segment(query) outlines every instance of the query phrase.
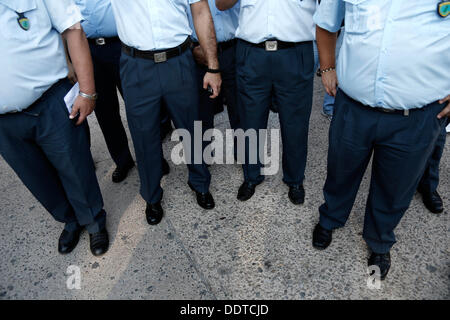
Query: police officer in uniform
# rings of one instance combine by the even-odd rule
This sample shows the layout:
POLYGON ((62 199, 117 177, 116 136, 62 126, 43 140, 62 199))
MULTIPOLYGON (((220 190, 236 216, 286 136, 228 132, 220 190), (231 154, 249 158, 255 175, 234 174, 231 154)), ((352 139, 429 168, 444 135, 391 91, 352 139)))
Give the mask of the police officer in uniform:
MULTIPOLYGON (((214 0, 208 0, 215 28, 216 36, 218 44, 218 56, 222 79, 222 89, 221 94, 225 96, 230 124, 233 130, 240 128, 237 106, 236 67, 236 44, 235 33, 238 26, 239 11, 240 7, 239 1, 233 8, 225 11, 218 10, 214 0)), ((208 67, 204 52, 199 43, 197 35, 194 31, 192 37, 194 46, 193 53, 196 62, 199 86, 200 91, 199 96, 200 108, 199 112, 203 127, 205 131, 214 127, 215 99, 211 99, 208 91, 203 89, 203 79, 208 67)), ((190 27, 194 30, 192 15, 190 15, 190 27)))
POLYGON ((132 1, 112 0, 119 36, 123 44, 121 60, 121 76, 128 121, 135 148, 141 184, 141 195, 147 201, 146 215, 148 223, 152 225, 159 223, 163 215, 161 204, 163 191, 160 185, 162 160, 162 152, 159 121, 162 101, 167 106, 170 116, 176 127, 187 130, 191 135, 191 148, 189 148, 189 139, 183 139, 189 170, 189 186, 196 192, 198 204, 205 209, 211 209, 215 206, 213 198, 209 191, 210 174, 200 155, 195 156, 194 137, 194 120, 198 120, 198 91, 195 70, 195 64, 190 47, 190 38, 192 31, 189 26, 188 12, 190 6, 196 31, 208 62, 208 68, 203 81, 204 90, 209 86, 213 89, 212 99, 220 93, 221 81, 217 56, 217 46, 213 24, 207 0, 179 0, 161 1, 139 0, 132 1), (196 163, 199 157, 200 163, 196 163))
MULTIPOLYGON (((243 129, 266 129, 271 104, 274 100, 279 114, 283 147, 283 180, 289 187, 289 198, 293 204, 303 204, 305 196, 303 184, 307 155, 309 121, 312 107, 314 67, 313 42, 314 38, 314 25, 312 17, 316 7, 316 0, 241 0, 240 5, 239 26, 235 34, 238 39, 237 50, 237 80, 240 118, 243 129)), ((246 162, 244 166, 244 182, 239 189, 237 198, 244 202, 253 196, 256 186, 262 182, 264 178, 261 174, 261 163, 249 164, 249 148, 255 147, 246 145, 246 162)), ((221 11, 235 6, 238 0, 216 0, 217 6, 221 11)))
POLYGON ((109 242, 106 227, 106 216, 89 146, 85 119, 94 110, 96 95, 91 58, 87 41, 79 23, 82 18, 80 12, 72 0, 0 0, 0 62, 1 66, 0 81, 0 153, 35 197, 52 215, 56 220, 66 224, 59 239, 58 250, 63 254, 71 252, 77 245, 81 231, 86 227, 90 236, 90 249, 94 255, 101 255, 107 251, 109 242), (66 39, 75 70, 78 75, 80 90, 70 113, 64 98, 71 88, 71 83, 66 79, 68 71, 61 33, 66 39))
POLYGON ((327 92, 336 97, 335 112, 330 129, 327 178, 324 188, 325 203, 320 207, 320 220, 313 233, 313 246, 319 249, 326 249, 332 240, 332 230, 344 226, 352 209, 359 186, 370 160, 373 155, 371 183, 366 209, 363 236, 371 251, 368 263, 379 267, 381 279, 385 278, 391 265, 390 250, 396 241, 394 230, 409 206, 429 158, 450 113, 450 59, 449 50, 450 18, 441 16, 436 9, 442 2, 434 0, 416 0, 404 1, 382 0, 323 0, 315 16, 322 80, 327 92), (337 68, 337 76, 334 67, 336 35, 345 16, 346 28, 337 68))

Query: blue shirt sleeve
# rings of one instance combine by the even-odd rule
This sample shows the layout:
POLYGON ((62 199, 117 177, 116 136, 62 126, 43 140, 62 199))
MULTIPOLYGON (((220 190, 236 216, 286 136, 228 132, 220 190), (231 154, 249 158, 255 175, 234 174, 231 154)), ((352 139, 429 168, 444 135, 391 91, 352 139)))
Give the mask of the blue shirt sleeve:
POLYGON ((345 4, 343 0, 322 0, 313 18, 316 25, 317 25, 321 28, 326 30, 330 32, 336 32, 340 29, 345 16, 345 4))
POLYGON ((79 7, 75 4, 73 0, 43 0, 47 8, 48 14, 52 23, 53 28, 57 30, 59 33, 63 33, 66 30, 82 20, 82 16, 79 7))

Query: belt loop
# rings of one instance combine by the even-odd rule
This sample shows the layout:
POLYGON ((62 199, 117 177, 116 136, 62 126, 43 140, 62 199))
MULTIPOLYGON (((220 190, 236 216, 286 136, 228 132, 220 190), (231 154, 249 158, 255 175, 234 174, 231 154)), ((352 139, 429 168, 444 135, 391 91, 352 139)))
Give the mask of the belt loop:
POLYGON ((130 53, 131 57, 135 58, 135 48, 134 47, 130 47, 130 53))

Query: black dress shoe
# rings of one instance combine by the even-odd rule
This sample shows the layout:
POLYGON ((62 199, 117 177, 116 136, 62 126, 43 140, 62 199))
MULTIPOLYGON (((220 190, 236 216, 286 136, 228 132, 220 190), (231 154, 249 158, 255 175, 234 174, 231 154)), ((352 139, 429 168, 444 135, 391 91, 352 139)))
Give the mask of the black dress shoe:
POLYGON ((71 231, 63 230, 60 236, 58 243, 58 252, 61 254, 67 254, 73 251, 73 250, 77 245, 79 241, 80 235, 83 229, 84 228, 80 228, 74 231, 71 231))
POLYGON ((126 179, 130 170, 135 166, 134 162, 131 163, 123 167, 117 167, 113 173, 112 176, 112 181, 115 183, 119 183, 126 179))
POLYGON ((391 262, 390 253, 380 254, 373 252, 372 253, 368 260, 368 266, 372 266, 374 265, 379 267, 380 271, 380 280, 384 280, 386 277, 390 268, 391 264, 391 262))
POLYGON ((163 210, 161 206, 161 202, 158 202, 154 204, 147 203, 146 211, 145 212, 146 214, 146 218, 149 225, 156 225, 160 223, 164 214, 163 210))
POLYGON ((170 172, 170 167, 168 163, 165 159, 163 159, 162 164, 162 172, 163 176, 168 175, 170 172))
POLYGON ((240 187, 238 191, 237 199, 241 201, 246 201, 250 199, 254 194, 255 193, 255 189, 258 184, 248 182, 244 182, 240 187))
POLYGON ((304 203, 305 195, 305 191, 303 186, 301 185, 296 185, 292 186, 289 186, 289 191, 288 196, 291 202, 296 205, 299 205, 304 203))
POLYGON ((318 223, 315 227, 314 231, 313 232, 313 239, 312 243, 314 248, 321 250, 323 250, 327 248, 330 244, 332 240, 332 231, 324 228, 318 223))
POLYGON ((204 209, 209 210, 213 209, 215 207, 215 203, 213 197, 209 191, 205 193, 203 193, 196 191, 190 183, 188 183, 189 187, 196 193, 196 197, 198 205, 204 209))
POLYGON ((90 249, 93 255, 95 256, 99 256, 104 254, 108 251, 109 245, 109 237, 106 228, 105 228, 99 232, 91 234, 89 234, 90 242, 90 249))
POLYGON ((432 193, 428 192, 418 189, 419 193, 421 193, 423 202, 426 207, 430 212, 435 213, 442 213, 444 209, 443 206, 443 202, 440 196, 437 191, 431 192, 432 193))

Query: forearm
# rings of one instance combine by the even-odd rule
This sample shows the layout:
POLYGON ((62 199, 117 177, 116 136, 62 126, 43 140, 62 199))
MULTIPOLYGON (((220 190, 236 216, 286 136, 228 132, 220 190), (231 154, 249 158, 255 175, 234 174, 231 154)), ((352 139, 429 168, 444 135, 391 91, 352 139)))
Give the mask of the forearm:
POLYGON ((80 91, 87 94, 95 94, 95 85, 94 76, 93 65, 88 42, 86 38, 85 34, 82 29, 70 29, 65 31, 63 35, 67 42, 67 46, 71 61, 74 69, 77 76, 80 87, 80 91))
POLYGON ((236 4, 238 0, 216 0, 216 6, 219 10, 224 11, 230 9, 236 4))
POLYGON ((332 33, 328 31, 317 26, 316 29, 316 36, 318 49, 319 53, 319 57, 321 69, 326 69, 331 67, 335 67, 336 59, 335 55, 336 45, 337 33, 332 33))
POLYGON ((213 22, 210 10, 207 1, 203 0, 197 3, 196 3, 191 6, 194 23, 194 25, 200 45, 204 53, 208 64, 208 68, 213 69, 218 69, 219 65, 217 55, 217 43, 215 31, 213 22))

